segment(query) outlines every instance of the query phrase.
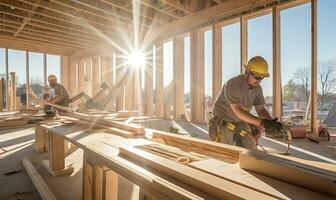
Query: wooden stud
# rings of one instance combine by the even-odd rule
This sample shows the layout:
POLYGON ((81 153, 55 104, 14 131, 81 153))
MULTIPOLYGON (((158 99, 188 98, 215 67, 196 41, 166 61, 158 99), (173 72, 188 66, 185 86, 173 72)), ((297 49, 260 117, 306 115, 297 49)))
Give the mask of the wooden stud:
POLYGON ((3 79, 1 79, 0 82, 0 112, 4 111, 3 110, 3 107, 4 103, 3 105, 4 101, 3 103, 4 97, 4 93, 3 88, 4 84, 3 83, 3 79))
POLYGON ((163 44, 164 43, 160 42, 155 45, 156 52, 155 56, 156 58, 155 62, 156 64, 156 72, 155 70, 156 75, 156 79, 155 84, 156 84, 155 91, 155 114, 157 118, 163 118, 164 112, 164 108, 163 89, 163 44))
POLYGON ((77 91, 78 93, 84 91, 86 86, 85 85, 84 67, 85 66, 84 64, 84 60, 80 60, 78 63, 78 91, 77 91))
POLYGON ((76 80, 77 74, 77 69, 76 65, 78 65, 74 62, 70 62, 69 75, 70 73, 71 78, 69 78, 69 86, 70 94, 71 96, 75 96, 77 93, 77 86, 76 88, 77 82, 77 78, 76 80))
POLYGON ((64 87, 68 90, 70 90, 70 86, 69 81, 73 78, 68 76, 70 75, 71 76, 69 68, 70 67, 69 62, 69 57, 67 56, 61 56, 61 82, 64 87))
POLYGON ((99 91, 100 87, 99 76, 100 76, 99 71, 99 58, 100 60, 99 56, 94 56, 96 57, 92 57, 92 87, 93 95, 94 95, 99 91))
MULTIPOLYGON (((145 94, 144 99, 145 97, 145 105, 144 103, 145 109, 145 115, 148 116, 153 116, 153 74, 153 66, 151 62, 150 64, 146 64, 145 69, 145 94)), ((149 54, 150 60, 151 61, 152 61, 153 55, 153 49, 151 49, 149 54)))
POLYGON ((213 24, 212 29, 213 39, 212 37, 213 45, 212 43, 213 53, 213 68, 212 75, 213 79, 212 86, 212 97, 213 101, 216 98, 222 87, 222 28, 221 24, 215 23, 217 24, 213 24))
POLYGON ((311 133, 316 134, 318 134, 318 130, 317 105, 318 107, 317 100, 317 49, 317 0, 311 0, 311 95, 311 133))
POLYGON ((174 119, 179 120, 181 120, 184 113, 184 37, 180 36, 176 36, 174 39, 173 44, 173 92, 173 96, 174 102, 173 100, 174 110, 174 119))
POLYGON ((91 98, 93 94, 92 93, 92 61, 91 57, 85 59, 85 82, 86 88, 85 86, 85 91, 91 98))
POLYGON ((118 174, 113 171, 112 170, 105 167, 104 166, 104 170, 105 188, 104 186, 105 192, 105 199, 112 200, 117 200, 118 198, 118 174))
POLYGON ((82 188, 83 186, 82 193, 82 199, 85 200, 92 200, 94 196, 93 195, 93 169, 92 165, 91 165, 85 160, 84 159, 83 170, 83 181, 82 188))
POLYGON ((43 78, 44 86, 46 87, 48 85, 47 76, 47 55, 45 52, 43 55, 43 78))
POLYGON ((16 107, 16 99, 15 101, 16 93, 16 81, 15 72, 11 72, 10 75, 11 73, 10 88, 10 99, 9 103, 10 105, 10 109, 8 110, 13 111, 14 111, 16 107))
MULTIPOLYGON (((142 89, 141 78, 141 68, 136 68, 132 70, 134 70, 133 77, 133 110, 138 110, 141 116, 142 114, 143 116, 143 110, 141 94, 142 89)), ((129 98, 128 95, 127 98, 129 98)))
MULTIPOLYGON (((25 87, 26 91, 28 91, 30 83, 29 76, 30 78, 29 71, 29 53, 30 52, 26 51, 26 89, 25 87)), ((30 97, 29 92, 26 92, 26 108, 29 108, 31 105, 31 101, 30 97)))
MULTIPOLYGON (((125 97, 124 95, 125 101, 125 109, 128 110, 132 110, 134 107, 134 99, 135 101, 134 94, 134 82, 135 74, 134 70, 131 70, 129 71, 126 69, 129 73, 124 75, 128 77, 127 78, 125 85, 125 97)), ((125 66, 125 68, 128 68, 132 66, 130 66, 125 66)))
POLYGON ((240 43, 241 61, 241 74, 244 70, 244 66, 247 62, 248 58, 248 23, 246 19, 244 17, 240 17, 240 43))
POLYGON ((94 172, 95 174, 94 178, 95 176, 94 184, 95 182, 94 190, 95 200, 102 200, 103 198, 103 168, 101 166, 97 165, 95 165, 94 168, 95 172, 94 172))
POLYGON ((117 108, 118 111, 126 109, 125 108, 125 102, 124 104, 125 96, 125 84, 118 85, 122 82, 121 81, 126 74, 126 68, 124 64, 124 59, 120 53, 118 53, 115 58, 116 60, 116 67, 115 65, 116 77, 115 84, 120 86, 121 87, 121 91, 119 95, 118 95, 116 100, 117 108))
POLYGON ((204 78, 204 32, 198 29, 194 29, 191 33, 190 40, 191 41, 190 45, 191 49, 190 63, 191 69, 190 67, 190 72, 191 102, 191 120, 195 122, 205 122, 205 101, 204 78))
POLYGON ((10 105, 9 107, 10 102, 9 87, 9 71, 8 56, 8 48, 6 48, 5 51, 5 76, 6 76, 5 80, 6 94, 5 93, 6 99, 6 108, 8 112, 10 109, 10 105))
POLYGON ((281 72, 281 59, 280 52, 281 54, 280 29, 280 11, 277 7, 273 7, 272 13, 273 15, 273 100, 272 111, 273 117, 276 117, 281 120, 282 118, 282 97, 281 72))

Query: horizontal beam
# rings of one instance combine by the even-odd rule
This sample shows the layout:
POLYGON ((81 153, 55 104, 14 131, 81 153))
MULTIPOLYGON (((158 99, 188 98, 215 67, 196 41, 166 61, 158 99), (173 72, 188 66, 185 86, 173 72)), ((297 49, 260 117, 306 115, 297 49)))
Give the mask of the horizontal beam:
POLYGON ((67 50, 64 50, 64 48, 57 47, 53 46, 49 46, 41 43, 28 41, 23 39, 18 39, 2 37, 0 35, 0 47, 2 48, 6 48, 20 50, 36 52, 52 54, 61 55, 69 55, 71 51, 67 50))

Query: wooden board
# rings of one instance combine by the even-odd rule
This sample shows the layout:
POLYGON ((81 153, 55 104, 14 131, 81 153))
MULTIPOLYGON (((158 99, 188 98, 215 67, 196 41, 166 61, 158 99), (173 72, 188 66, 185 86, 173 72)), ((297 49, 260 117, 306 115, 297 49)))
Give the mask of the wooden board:
POLYGON ((315 162, 312 162, 292 157, 267 154, 263 152, 259 151, 246 151, 248 152, 241 153, 239 161, 240 168, 258 173, 281 180, 314 190, 318 192, 327 194, 332 195, 336 197, 336 169, 335 165, 331 164, 323 163, 319 164, 315 162))
POLYGON ((230 199, 276 199, 272 197, 250 189, 223 179, 217 177, 192 168, 187 166, 182 165, 168 159, 137 149, 133 147, 125 147, 127 146, 119 148, 120 154, 124 155, 130 158, 139 162, 148 167, 170 176, 189 185, 190 185, 197 189, 207 193, 213 195, 218 198, 223 199, 223 198, 230 199))
POLYGON ((51 190, 49 189, 47 185, 34 167, 31 163, 28 158, 24 158, 22 161, 23 165, 34 185, 43 200, 56 200, 56 198, 53 194, 51 190))
POLYGON ((321 194, 290 184, 265 176, 255 173, 247 171, 240 169, 237 164, 233 165, 218 160, 212 159, 205 160, 191 163, 188 165, 195 168, 211 174, 225 179, 230 181, 247 187, 274 197, 280 199, 303 199, 307 200, 309 199, 313 200, 318 199, 329 199, 330 197, 325 196, 321 194))

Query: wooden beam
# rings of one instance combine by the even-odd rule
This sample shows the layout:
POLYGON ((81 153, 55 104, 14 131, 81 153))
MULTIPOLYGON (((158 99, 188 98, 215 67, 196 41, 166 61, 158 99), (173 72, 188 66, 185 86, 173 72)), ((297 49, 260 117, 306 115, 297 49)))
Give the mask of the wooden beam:
POLYGON ((85 78, 85 82, 86 88, 85 86, 85 91, 91 98, 93 94, 92 93, 92 61, 91 57, 89 57, 85 59, 85 73, 86 71, 85 78))
POLYGON ((71 96, 75 96, 78 92, 77 91, 77 79, 76 81, 77 73, 77 69, 76 65, 78 65, 74 62, 70 62, 69 75, 72 77, 69 80, 69 89, 71 96))
MULTIPOLYGON (((29 68, 30 68, 29 63, 29 53, 27 50, 25 55, 26 57, 26 89, 25 87, 26 91, 30 90, 29 89, 30 83, 29 77, 30 79, 29 68)), ((31 101, 29 93, 30 92, 26 92, 26 108, 29 108, 31 105, 31 101)))
POLYGON ((67 56, 61 56, 61 82, 64 87, 69 91, 70 90, 70 86, 69 82, 72 77, 73 79, 73 75, 71 74, 70 73, 70 68, 69 57, 67 56))
POLYGON ((9 111, 10 109, 10 105, 9 107, 10 102, 9 87, 9 69, 8 54, 8 48, 6 48, 5 51, 5 73, 6 79, 5 77, 6 84, 5 82, 6 90, 6 110, 9 111))
POLYGON ((190 55, 190 67, 191 65, 190 71, 191 105, 191 120, 194 122, 205 122, 205 101, 204 78, 205 80, 204 73, 204 32, 199 29, 195 29, 191 32, 190 41, 190 48, 191 46, 190 55))
POLYGON ((318 107, 317 100, 317 66, 317 15, 317 0, 311 0, 311 93, 310 91, 311 99, 311 133, 314 134, 318 134, 318 127, 317 108, 318 107))
POLYGON ((84 160, 83 165, 83 176, 82 193, 82 199, 85 200, 90 200, 94 199, 94 195, 93 177, 93 167, 88 162, 84 160))
MULTIPOLYGON (((29 20, 30 22, 31 14, 28 15, 30 15, 29 18, 25 18, 21 25, 20 26, 15 33, 14 36, 15 37, 20 33, 27 23, 29 20)), ((40 0, 38 0, 36 6, 35 4, 32 8, 32 11, 34 11, 38 8, 38 4, 42 1, 40 0)))
POLYGON ((16 94, 16 81, 15 72, 11 72, 10 75, 11 75, 10 82, 10 99, 9 104, 10 106, 9 111, 14 111, 16 107, 16 99, 15 101, 16 94))
POLYGON ((80 60, 78 63, 78 92, 81 92, 85 90, 85 84, 84 69, 84 60, 80 60))
POLYGON ((163 89, 163 43, 161 42, 157 43, 156 42, 155 49, 156 53, 155 54, 156 71, 155 72, 156 76, 155 77, 156 80, 155 81, 156 86, 155 89, 155 116, 158 118, 163 118, 164 114, 164 108, 163 89))
POLYGON ((281 73, 281 45, 280 38, 281 40, 280 31, 280 11, 277 7, 273 7, 272 13, 272 17, 273 23, 272 22, 273 30, 273 96, 272 113, 273 117, 276 117, 281 120, 282 118, 282 94, 281 73))
POLYGON ((173 19, 177 19, 180 18, 180 17, 174 14, 164 11, 164 10, 157 7, 153 5, 149 2, 145 0, 134 0, 141 4, 148 7, 153 9, 157 11, 158 12, 162 13, 173 18, 173 19))
POLYGON ((192 13, 189 9, 189 8, 182 4, 178 1, 164 0, 162 0, 164 3, 173 7, 176 9, 180 10, 188 14, 192 14, 192 13))
POLYGON ((212 43, 213 53, 213 66, 212 75, 213 79, 212 86, 212 99, 215 99, 220 91, 221 91, 222 85, 222 28, 221 24, 216 23, 212 25, 212 32, 213 36, 212 40, 213 44, 212 43))
POLYGON ((241 74, 244 70, 244 66, 247 62, 248 58, 248 24, 247 20, 243 17, 240 17, 240 46, 241 60, 240 65, 241 63, 241 74))
POLYGON ((100 76, 99 69, 100 65, 99 67, 99 61, 100 63, 99 58, 100 60, 99 56, 95 56, 93 57, 92 58, 92 85, 93 95, 94 95, 99 91, 100 87, 99 76, 100 76))
POLYGON ((3 110, 4 100, 4 89, 3 91, 4 87, 4 81, 3 80, 5 79, 0 79, 0 112, 4 111, 3 110))
POLYGON ((0 47, 3 48, 7 48, 21 50, 36 52, 44 52, 52 54, 61 55, 69 55, 71 51, 67 50, 66 50, 60 46, 58 47, 50 45, 47 45, 40 42, 36 42, 30 41, 23 39, 13 39, 9 37, 0 37, 0 47))
POLYGON ((173 85, 174 83, 173 90, 173 96, 174 102, 173 100, 174 110, 174 119, 177 120, 181 120, 184 113, 184 37, 182 36, 176 36, 174 37, 173 46, 173 85))
POLYGON ((37 171, 28 158, 24 158, 23 160, 22 158, 22 162, 24 166, 24 167, 33 183, 36 189, 39 193, 41 197, 42 200, 56 200, 56 198, 53 194, 51 190, 49 189, 47 185, 37 171))
MULTIPOLYGON (((115 65, 116 71, 116 80, 115 84, 118 85, 126 74, 126 67, 125 65, 123 55, 122 57, 121 53, 117 53, 119 54, 116 54, 116 67, 115 65)), ((116 102, 117 106, 117 109, 118 111, 126 109, 125 100, 126 102, 125 95, 125 84, 122 84, 118 87, 122 87, 120 89, 121 91, 119 95, 118 94, 116 102)))
MULTIPOLYGON (((134 69, 133 70, 133 83, 132 87, 133 89, 133 110, 135 110, 139 111, 140 115, 143 115, 143 110, 141 94, 142 89, 141 78, 141 68, 136 68, 134 69)), ((129 97, 127 96, 127 98, 131 98, 129 97)), ((131 67, 130 65, 129 67, 131 67)))
POLYGON ((118 174, 116 173, 112 170, 105 167, 104 166, 104 170, 105 188, 104 186, 105 192, 105 198, 109 200, 117 200, 118 198, 118 185, 119 181, 118 180, 118 174))
POLYGON ((153 65, 151 61, 153 61, 153 47, 152 47, 147 54, 149 58, 149 60, 147 60, 145 68, 145 88, 144 86, 145 93, 145 97, 144 95, 145 101, 144 105, 145 107, 145 115, 148 116, 153 116, 154 112, 153 114, 153 77, 154 76, 153 71, 153 65))

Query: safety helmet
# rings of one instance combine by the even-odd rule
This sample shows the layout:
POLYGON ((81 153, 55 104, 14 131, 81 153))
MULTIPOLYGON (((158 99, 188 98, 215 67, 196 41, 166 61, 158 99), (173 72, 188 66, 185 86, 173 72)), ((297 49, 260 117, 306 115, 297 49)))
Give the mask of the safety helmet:
POLYGON ((54 75, 49 75, 48 77, 48 81, 55 80, 57 80, 57 77, 54 75))
POLYGON ((250 72, 257 76, 262 77, 269 77, 270 75, 268 71, 268 66, 267 62, 263 57, 259 56, 254 56, 256 57, 251 58, 245 66, 246 69, 250 70, 250 72))

